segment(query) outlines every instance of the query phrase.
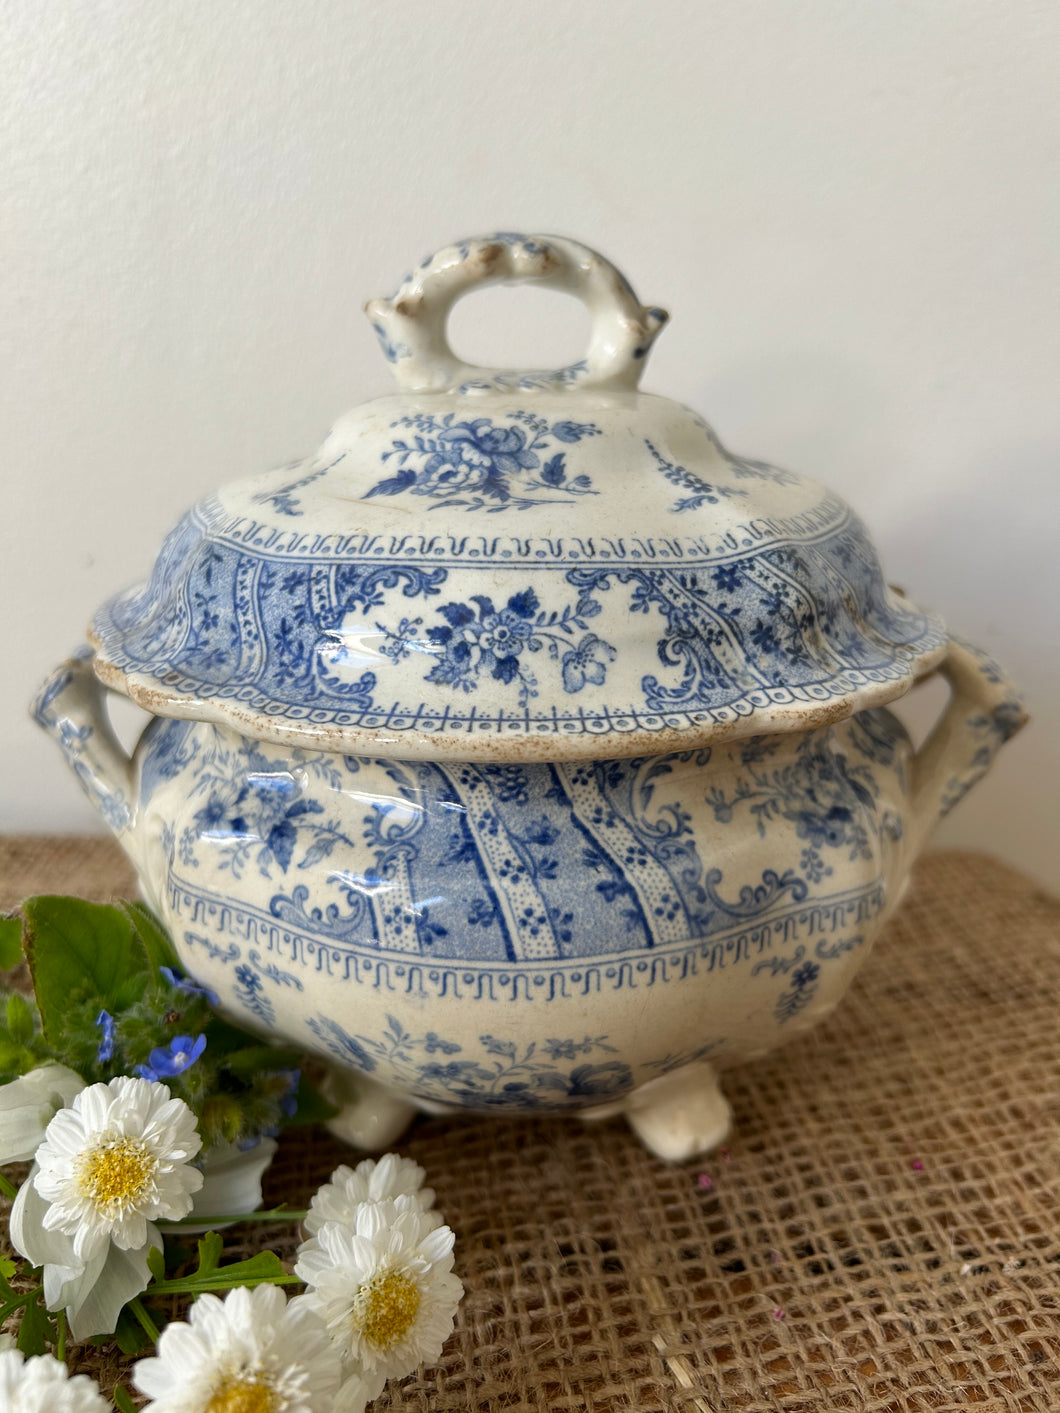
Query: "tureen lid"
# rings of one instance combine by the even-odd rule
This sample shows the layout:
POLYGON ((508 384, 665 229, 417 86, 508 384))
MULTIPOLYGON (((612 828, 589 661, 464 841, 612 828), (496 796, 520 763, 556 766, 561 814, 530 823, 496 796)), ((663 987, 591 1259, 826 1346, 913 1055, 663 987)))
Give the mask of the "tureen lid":
POLYGON ((274 742, 369 755, 503 758, 635 755, 695 746, 721 736, 804 729, 898 697, 942 656, 941 623, 887 587, 866 530, 844 501, 810 479, 730 454, 702 418, 668 399, 636 391, 645 356, 667 315, 639 303, 625 278, 597 253, 564 238, 502 234, 452 245, 424 261, 391 296, 366 307, 402 392, 363 404, 341 419, 311 459, 226 487, 197 504, 167 538, 149 581, 106 602, 91 626, 98 674, 156 714, 212 720, 274 742), (568 290, 589 305, 593 332, 585 360, 553 372, 505 372, 466 365, 447 346, 445 323, 454 300, 480 284, 516 280, 568 290))

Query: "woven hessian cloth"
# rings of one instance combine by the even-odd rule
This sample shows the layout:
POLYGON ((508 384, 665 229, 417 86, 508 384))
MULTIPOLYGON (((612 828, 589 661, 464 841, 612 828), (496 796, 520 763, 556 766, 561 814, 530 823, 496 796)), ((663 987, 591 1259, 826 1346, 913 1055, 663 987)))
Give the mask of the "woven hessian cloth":
MULTIPOLYGON (((703 1161, 668 1167, 645 1152, 620 1120, 589 1128, 569 1120, 501 1119, 420 1120, 398 1145, 426 1168, 441 1210, 457 1234, 457 1269, 468 1291, 441 1363, 391 1388, 377 1408, 427 1410, 750 1410, 754 1413, 818 1413, 822 1410, 1059 1410, 1060 1406, 1060 904, 988 857, 950 853, 925 858, 906 901, 833 1018, 787 1049, 726 1076, 736 1122, 728 1150, 703 1161)), ((29 892, 70 892, 101 899, 131 891, 133 875, 108 841, 23 837, 0 842, 0 905, 11 907, 29 892)), ((285 1142, 267 1180, 266 1201, 300 1206, 350 1152, 316 1130, 285 1142)), ((227 1260, 269 1243, 289 1259, 298 1237, 288 1226, 237 1229, 229 1235, 227 1260)), ((82 1350, 72 1357, 109 1384, 121 1369, 114 1351, 82 1350)))

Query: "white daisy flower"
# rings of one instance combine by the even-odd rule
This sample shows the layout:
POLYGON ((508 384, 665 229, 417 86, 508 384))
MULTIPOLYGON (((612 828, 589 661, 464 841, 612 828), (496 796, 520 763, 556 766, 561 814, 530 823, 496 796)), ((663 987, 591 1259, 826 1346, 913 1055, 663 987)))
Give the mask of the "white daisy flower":
POLYGON ((251 1289, 243 1287, 230 1291, 223 1301, 209 1294, 200 1296, 190 1310, 188 1323, 172 1322, 161 1333, 155 1357, 137 1361, 132 1374, 134 1386, 151 1400, 144 1413, 331 1413, 341 1377, 340 1359, 319 1314, 302 1298, 289 1302, 277 1286, 261 1285, 251 1289))
POLYGON ((124 1076, 85 1089, 51 1120, 35 1159, 39 1169, 33 1180, 37 1193, 50 1204, 44 1220, 44 1229, 72 1236, 74 1257, 86 1263, 110 1242, 122 1250, 140 1249, 148 1241, 148 1223, 160 1219, 177 1220, 187 1215, 192 1205, 192 1194, 203 1185, 203 1174, 189 1164, 202 1146, 193 1112, 163 1084, 124 1076))
POLYGON ((110 1405, 104 1400, 95 1382, 85 1375, 69 1377, 66 1366, 50 1355, 25 1358, 19 1351, 5 1350, 0 1353, 0 1407, 7 1413, 111 1413, 110 1405))
POLYGON ((114 1331, 120 1308, 145 1289, 149 1281, 148 1250, 162 1244, 154 1218, 181 1219, 191 1208, 192 1194, 203 1185, 202 1174, 189 1164, 202 1145, 191 1110, 162 1084, 121 1077, 83 1090, 49 1122, 28 1179, 21 1186, 10 1213, 9 1230, 14 1248, 43 1271, 44 1300, 50 1310, 65 1309, 75 1341, 114 1331))
POLYGON ((84 1081, 68 1067, 49 1062, 0 1087, 0 1164, 31 1160, 44 1138, 45 1130, 57 1111, 69 1104, 85 1087, 84 1081))
MULTIPOLYGON (((358 1207, 362 1202, 392 1199, 403 1195, 415 1198, 426 1212, 434 1207, 434 1190, 422 1187, 427 1175, 422 1167, 410 1159, 388 1154, 377 1161, 370 1159, 362 1160, 354 1170, 344 1164, 335 1170, 329 1182, 321 1187, 313 1197, 303 1226, 314 1235, 327 1220, 352 1225, 358 1207)), ((441 1225, 441 1218, 433 1213, 436 1225, 441 1225)))
POLYGON ((447 1227, 437 1225, 436 1214, 424 1212, 415 1196, 406 1195, 360 1204, 349 1223, 324 1222, 314 1236, 300 1246, 295 1271, 310 1289, 304 1299, 320 1311, 350 1373, 388 1377, 403 1377, 425 1362, 436 1362, 453 1327, 454 1315, 464 1287, 452 1273, 454 1233, 447 1227))

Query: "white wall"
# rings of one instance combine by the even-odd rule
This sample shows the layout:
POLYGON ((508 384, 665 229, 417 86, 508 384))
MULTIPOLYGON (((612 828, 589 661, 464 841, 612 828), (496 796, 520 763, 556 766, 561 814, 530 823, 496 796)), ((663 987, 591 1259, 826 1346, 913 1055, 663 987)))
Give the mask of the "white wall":
MULTIPOLYGON (((992 850, 1046 879, 1056 881, 1058 718, 1056 573, 1060 347, 1060 7, 1043 0, 589 0, 552 7, 429 0, 6 0, 1 8, 0 405, 4 492, 1 829, 93 830, 98 825, 52 746, 25 720, 24 704, 41 675, 79 639, 94 604, 147 569, 161 536, 191 499, 222 481, 309 451, 344 407, 386 389, 389 378, 359 304, 390 287, 413 259, 454 237, 499 228, 559 231, 598 245, 628 272, 642 296, 673 311, 645 383, 700 408, 737 449, 817 474, 848 496, 875 529, 890 576, 999 655, 1030 692, 1037 719, 939 838, 992 850)), ((584 324, 559 297, 498 292, 460 309, 455 326, 473 353, 504 361, 571 354, 584 324)))

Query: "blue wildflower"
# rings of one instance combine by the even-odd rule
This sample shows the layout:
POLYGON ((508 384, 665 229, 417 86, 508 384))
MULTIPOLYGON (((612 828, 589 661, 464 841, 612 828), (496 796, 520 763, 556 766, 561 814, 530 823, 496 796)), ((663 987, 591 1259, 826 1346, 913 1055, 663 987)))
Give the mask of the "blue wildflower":
POLYGON ((178 1076, 184 1072, 196 1062, 206 1048, 206 1036, 202 1033, 193 1041, 190 1036, 176 1036, 167 1047, 159 1047, 153 1050, 146 1065, 137 1066, 135 1072, 139 1077, 152 1081, 178 1076))
POLYGON ((300 1082, 300 1069, 281 1072, 283 1077, 287 1082, 287 1087, 279 1101, 282 1112, 288 1118, 293 1118, 297 1110, 297 1095, 300 1082))
POLYGON ((194 981, 178 970, 163 965, 159 970, 164 979, 175 989, 189 995, 203 997, 211 1007, 218 1007, 219 999, 216 993, 209 988, 194 981))
POLYGON ((95 1024, 101 1031, 101 1038, 97 1052, 97 1060, 100 1065, 107 1064, 112 1060, 114 1052, 115 1024, 113 1017, 104 1009, 96 1016, 95 1024))

